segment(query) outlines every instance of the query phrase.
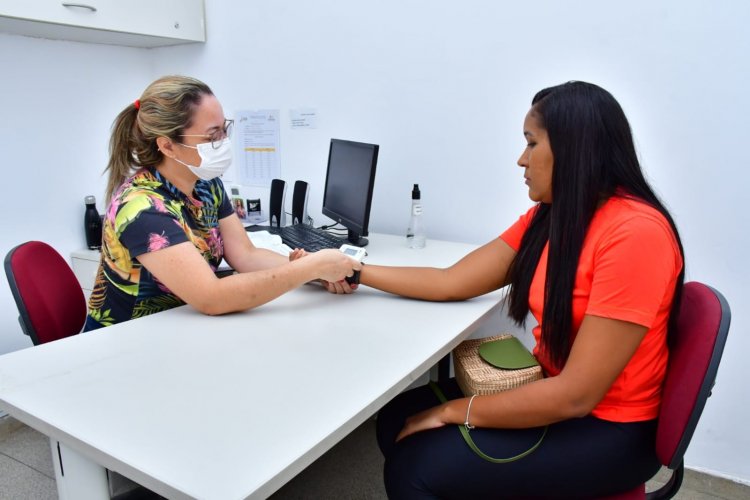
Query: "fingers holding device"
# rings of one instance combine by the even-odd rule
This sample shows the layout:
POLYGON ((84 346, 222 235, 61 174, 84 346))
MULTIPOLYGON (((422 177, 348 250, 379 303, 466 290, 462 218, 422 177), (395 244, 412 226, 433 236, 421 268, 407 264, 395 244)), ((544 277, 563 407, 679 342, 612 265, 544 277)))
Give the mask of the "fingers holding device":
MULTIPOLYGON (((351 258, 361 263, 364 258, 367 254, 366 250, 363 248, 347 244, 345 244, 340 247, 340 251, 351 258)), ((360 272, 359 270, 354 270, 354 274, 349 277, 344 278, 350 286, 359 284, 360 272)))

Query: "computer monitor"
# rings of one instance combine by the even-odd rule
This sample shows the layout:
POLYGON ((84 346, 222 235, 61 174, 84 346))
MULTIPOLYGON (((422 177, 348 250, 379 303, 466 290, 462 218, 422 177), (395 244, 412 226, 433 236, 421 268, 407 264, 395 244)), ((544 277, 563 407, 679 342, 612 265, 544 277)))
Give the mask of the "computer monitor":
POLYGON ((379 146, 374 144, 370 144, 337 139, 331 139, 323 201, 322 214, 348 228, 348 242, 357 246, 366 246, 370 213, 379 146))

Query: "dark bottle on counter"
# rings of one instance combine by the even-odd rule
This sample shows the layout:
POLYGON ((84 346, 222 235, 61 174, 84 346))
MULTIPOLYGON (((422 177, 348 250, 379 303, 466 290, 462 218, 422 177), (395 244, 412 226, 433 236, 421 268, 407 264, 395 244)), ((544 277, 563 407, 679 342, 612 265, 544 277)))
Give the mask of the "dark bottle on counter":
POLYGON ((102 240, 102 221, 95 204, 95 197, 91 195, 85 197, 86 208, 84 218, 84 228, 86 239, 88 249, 100 249, 102 240))

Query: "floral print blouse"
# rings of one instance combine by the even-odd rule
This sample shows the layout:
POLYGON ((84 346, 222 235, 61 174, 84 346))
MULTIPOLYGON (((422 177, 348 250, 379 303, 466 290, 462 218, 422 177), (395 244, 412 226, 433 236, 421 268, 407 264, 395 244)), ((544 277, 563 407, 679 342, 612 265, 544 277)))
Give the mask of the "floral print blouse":
POLYGON ((223 257, 223 244, 218 225, 219 220, 232 214, 233 210, 221 180, 197 181, 192 196, 186 196, 154 169, 144 167, 123 183, 113 196, 103 222, 102 256, 93 291, 89 301, 87 321, 84 330, 88 331, 173 308, 185 303, 138 262, 136 256, 188 241, 192 243, 215 271, 223 257))

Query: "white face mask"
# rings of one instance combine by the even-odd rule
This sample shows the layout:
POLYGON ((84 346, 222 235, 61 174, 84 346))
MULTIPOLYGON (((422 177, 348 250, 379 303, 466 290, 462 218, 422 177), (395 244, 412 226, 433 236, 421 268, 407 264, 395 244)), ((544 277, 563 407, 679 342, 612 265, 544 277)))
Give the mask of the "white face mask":
POLYGON ((227 137, 223 140, 218 148, 214 149, 211 142, 198 144, 197 146, 191 146, 179 143, 181 146, 196 149, 201 159, 201 166, 192 166, 176 158, 174 160, 185 166, 200 179, 207 180, 211 180, 224 174, 228 169, 232 162, 232 152, 231 139, 227 137))

